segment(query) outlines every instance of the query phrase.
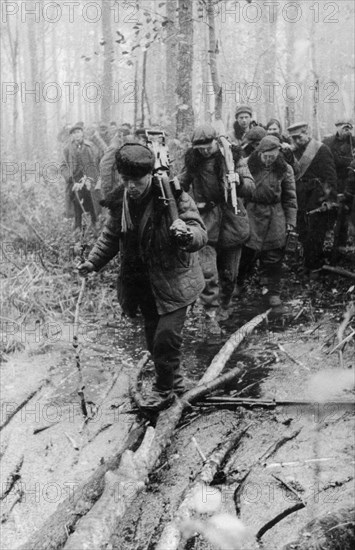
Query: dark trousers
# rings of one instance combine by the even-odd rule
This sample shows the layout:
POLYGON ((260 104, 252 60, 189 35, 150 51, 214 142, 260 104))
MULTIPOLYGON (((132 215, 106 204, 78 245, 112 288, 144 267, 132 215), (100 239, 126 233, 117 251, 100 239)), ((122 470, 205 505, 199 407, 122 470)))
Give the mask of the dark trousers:
POLYGON ((312 270, 321 268, 324 262, 324 254, 323 250, 324 242, 327 230, 331 227, 331 216, 326 212, 322 213, 318 213, 311 215, 307 215, 305 211, 299 211, 297 217, 297 227, 299 234, 299 239, 303 247, 304 259, 304 264, 305 268, 312 270))
POLYGON ((268 287, 270 294, 276 295, 280 295, 280 288, 282 269, 283 249, 277 249, 257 251, 245 246, 243 248, 238 279, 238 284, 242 285, 251 273, 255 265, 256 260, 259 258, 260 264, 260 277, 263 284, 268 287))
POLYGON ((236 283, 242 247, 241 246, 231 249, 224 249, 208 244, 199 251, 199 260, 203 271, 205 282, 205 287, 200 296, 200 300, 205 309, 217 309, 220 305, 224 306, 228 305, 231 299, 236 283))
POLYGON ((138 303, 144 318, 146 343, 149 351, 152 355, 155 366, 156 374, 156 386, 159 391, 166 391, 171 390, 176 387, 181 383, 182 377, 180 370, 180 362, 182 339, 182 331, 186 316, 187 306, 181 308, 172 312, 160 315, 157 310, 155 300, 149 285, 148 284, 138 290, 137 295, 138 303))
POLYGON ((91 193, 87 188, 84 187, 73 194, 74 209, 75 227, 81 229, 82 223, 82 216, 84 211, 90 214, 91 218, 92 224, 95 225, 97 218, 92 198, 91 193))

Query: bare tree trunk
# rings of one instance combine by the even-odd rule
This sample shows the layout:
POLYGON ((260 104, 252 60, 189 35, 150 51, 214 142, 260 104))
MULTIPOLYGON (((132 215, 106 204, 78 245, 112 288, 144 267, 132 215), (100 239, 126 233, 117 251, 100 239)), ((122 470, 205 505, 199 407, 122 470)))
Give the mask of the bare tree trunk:
MULTIPOLYGON (((263 89, 263 94, 266 89, 274 89, 269 87, 272 86, 275 81, 276 55, 276 44, 277 22, 277 16, 278 10, 275 10, 271 19, 270 14, 265 10, 263 10, 262 28, 265 34, 266 46, 266 51, 263 57, 263 80, 265 81, 260 83, 263 89)), ((270 95, 266 93, 265 111, 264 114, 267 122, 271 118, 276 116, 275 110, 276 110, 274 93, 270 95)))
POLYGON ((194 119, 192 91, 193 59, 193 3, 188 0, 178 0, 178 5, 179 33, 181 37, 179 42, 178 63, 178 82, 177 87, 178 103, 178 107, 176 123, 177 127, 177 133, 191 134, 194 126, 194 119))
MULTIPOLYGON (((295 36, 295 24, 287 24, 287 61, 287 72, 286 76, 289 82, 294 82, 292 66, 293 67, 294 50, 295 36)), ((286 128, 291 125, 295 122, 295 104, 287 98, 286 102, 285 123, 286 128)))
POLYGON ((146 93, 146 70, 147 64, 148 50, 145 50, 143 53, 142 75, 142 80, 141 101, 141 127, 143 128, 145 124, 145 112, 144 105, 146 93))
POLYGON ((208 0, 207 10, 208 18, 208 31, 209 35, 208 40, 208 46, 210 69, 214 93, 215 101, 214 116, 216 120, 221 120, 222 116, 222 92, 219 77, 217 62, 217 53, 218 47, 216 39, 215 26, 215 21, 216 19, 213 6, 215 2, 212 0, 208 0))
MULTIPOLYGON (((18 35, 18 20, 19 19, 15 18, 15 27, 12 33, 10 22, 10 18, 8 16, 7 21, 7 30, 10 48, 10 52, 12 68, 12 71, 14 86, 16 86, 18 81, 18 52, 19 48, 18 35)), ((18 108, 18 95, 19 94, 15 93, 13 99, 12 124, 12 131, 13 151, 16 151, 17 147, 17 130, 18 108)))
POLYGON ((314 80, 312 102, 312 123, 313 135, 316 139, 320 140, 319 124, 318 114, 319 92, 319 76, 317 68, 315 43, 317 39, 316 34, 316 26, 312 20, 310 41, 311 53, 311 70, 312 76, 314 80))
POLYGON ((107 123, 112 119, 113 75, 114 47, 111 23, 111 6, 109 1, 102 0, 102 31, 104 42, 104 54, 103 77, 102 85, 103 90, 101 104, 101 120, 107 123))
POLYGON ((138 94, 137 90, 138 82, 138 60, 137 58, 135 68, 134 87, 135 92, 134 111, 134 130, 138 129, 137 128, 138 118, 138 94))
POLYGON ((166 113, 169 117, 167 126, 167 130, 171 137, 176 136, 176 121, 175 114, 177 102, 176 97, 177 73, 176 69, 177 49, 177 41, 176 36, 177 32, 176 25, 177 20, 176 16, 177 4, 177 0, 167 0, 166 7, 166 15, 168 21, 166 27, 167 38, 166 39, 166 113))

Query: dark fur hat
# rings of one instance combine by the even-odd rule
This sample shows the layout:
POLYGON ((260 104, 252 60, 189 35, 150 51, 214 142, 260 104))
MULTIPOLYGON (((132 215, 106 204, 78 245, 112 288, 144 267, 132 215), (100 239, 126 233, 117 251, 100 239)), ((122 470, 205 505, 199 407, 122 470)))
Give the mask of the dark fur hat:
POLYGON ((147 147, 141 144, 135 143, 126 143, 116 152, 115 157, 117 169, 120 174, 135 177, 142 177, 149 173, 151 173, 154 167, 155 161, 153 152, 147 147))

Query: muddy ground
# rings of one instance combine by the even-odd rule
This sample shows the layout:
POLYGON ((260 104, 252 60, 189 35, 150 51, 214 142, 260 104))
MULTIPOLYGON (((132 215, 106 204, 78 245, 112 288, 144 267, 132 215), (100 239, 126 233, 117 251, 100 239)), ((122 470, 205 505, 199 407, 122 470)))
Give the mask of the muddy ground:
MULTIPOLYGON (((354 464, 353 409, 335 404, 322 404, 322 400, 352 400, 355 341, 350 339, 344 350, 342 367, 337 353, 329 353, 336 344, 336 333, 347 306, 354 297, 354 288, 350 280, 325 274, 316 282, 302 281, 290 270, 283 289, 288 313, 282 316, 272 316, 248 337, 228 362, 225 371, 240 363, 243 371, 235 382, 214 395, 230 395, 267 400, 310 400, 310 406, 260 408, 242 407, 221 408, 203 403, 197 404, 185 414, 158 467, 151 474, 146 489, 133 500, 125 517, 108 543, 108 548, 130 550, 154 550, 163 528, 174 515, 184 492, 203 466, 203 458, 192 441, 193 436, 207 458, 221 442, 243 427, 249 427, 223 468, 223 474, 205 496, 206 501, 217 502, 220 511, 237 515, 250 530, 251 536, 245 548, 259 548, 252 537, 263 525, 289 507, 302 500, 306 507, 291 514, 265 533, 262 539, 264 549, 274 550, 295 539, 300 528, 315 516, 350 505, 354 498, 354 464)), ((7 354, 1 366, 1 406, 2 550, 14 550, 26 542, 80 482, 88 478, 101 463, 120 449, 127 435, 139 419, 132 409, 128 390, 129 378, 144 350, 144 337, 140 318, 131 321, 121 317, 110 275, 98 275, 103 290, 98 304, 90 299, 90 285, 97 285, 92 278, 82 309, 79 336, 86 399, 92 419, 84 426, 78 395, 78 374, 72 342, 72 322, 57 314, 45 325, 27 323, 26 335, 19 333, 24 349, 7 354)), ((221 346, 204 343, 199 306, 190 311, 184 332, 183 368, 190 385, 196 384, 221 346)), ((224 325, 224 339, 265 308, 261 289, 255 279, 241 298, 235 298, 232 317, 224 325)), ((198 534, 187 541, 186 548, 204 550, 212 547, 198 534)), ((153 377, 148 365, 146 381, 153 377)))

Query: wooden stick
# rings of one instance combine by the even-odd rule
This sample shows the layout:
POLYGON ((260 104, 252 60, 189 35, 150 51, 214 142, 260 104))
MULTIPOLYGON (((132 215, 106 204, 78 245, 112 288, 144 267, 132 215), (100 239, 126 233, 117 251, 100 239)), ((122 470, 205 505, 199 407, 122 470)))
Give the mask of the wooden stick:
POLYGON ((82 278, 80 291, 76 305, 74 320, 73 339, 73 347, 75 351, 75 359, 76 367, 78 371, 78 390, 77 392, 80 398, 80 401, 82 413, 85 419, 88 418, 88 413, 84 393, 85 386, 83 380, 78 339, 78 328, 80 307, 85 290, 86 284, 86 278, 82 278))
POLYGON ((278 344, 278 348, 293 362, 298 365, 306 369, 306 370, 310 370, 310 369, 297 359, 295 358, 287 351, 285 349, 281 344, 278 344))
POLYGON ((256 537, 257 540, 260 540, 263 535, 283 519, 289 515, 305 507, 305 505, 303 502, 299 502, 283 511, 274 518, 268 522, 257 532, 256 537))
POLYGON ((328 354, 332 354, 333 353, 343 346, 346 343, 352 339, 355 334, 355 330, 353 330, 352 333, 339 342, 332 350, 328 352, 328 354))
POLYGON ((354 302, 350 302, 344 315, 344 318, 338 329, 337 333, 337 337, 340 342, 342 340, 344 336, 344 332, 350 321, 355 314, 355 306, 354 302))
POLYGON ((294 488, 290 486, 287 482, 280 477, 274 474, 272 474, 273 477, 283 485, 292 493, 297 497, 300 502, 304 502, 302 498, 294 488))
POLYGON ((201 458, 204 463, 206 462, 206 456, 203 452, 195 437, 193 436, 191 439, 197 451, 201 458))
POLYGON ((323 265, 321 269, 325 271, 327 271, 331 273, 350 278, 354 280, 355 280, 355 275, 354 273, 339 267, 335 267, 326 265, 323 265))
POLYGON ((33 398, 36 394, 40 392, 43 387, 48 384, 48 380, 46 379, 41 381, 39 386, 34 390, 30 392, 30 394, 26 396, 24 400, 7 416, 1 424, 0 427, 0 431, 4 428, 17 413, 33 398))
POLYGON ((262 454, 258 460, 258 463, 261 463, 261 460, 264 459, 264 463, 271 456, 282 446, 289 441, 293 439, 298 436, 302 428, 296 430, 289 435, 284 436, 280 439, 274 443, 262 454))

